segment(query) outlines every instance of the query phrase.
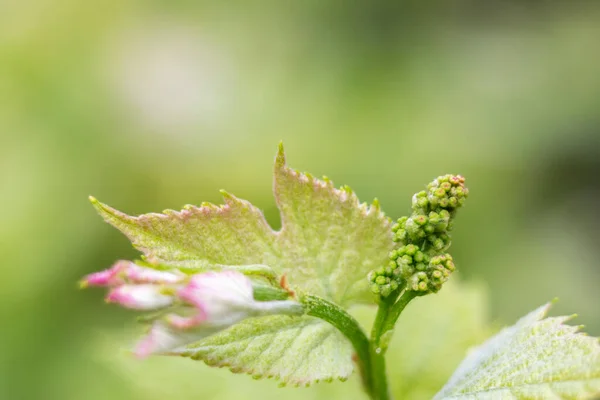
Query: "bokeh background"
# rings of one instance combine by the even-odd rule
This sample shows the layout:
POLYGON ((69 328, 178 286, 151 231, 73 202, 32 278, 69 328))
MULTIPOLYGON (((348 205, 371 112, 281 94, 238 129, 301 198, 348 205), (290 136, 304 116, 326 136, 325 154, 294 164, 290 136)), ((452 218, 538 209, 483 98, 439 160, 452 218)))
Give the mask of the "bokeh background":
MULTIPOLYGON (((78 291, 75 284, 82 275, 109 265, 116 259, 137 257, 125 238, 100 220, 86 199, 90 194, 132 215, 206 201, 218 202, 221 187, 260 206, 275 227, 280 223, 271 193, 271 171, 277 143, 284 140, 290 165, 353 187, 363 201, 378 197, 385 211, 394 218, 409 212, 410 196, 437 175, 458 172, 467 177, 472 194, 456 225, 453 250, 464 281, 477 283, 487 294, 468 298, 493 325, 508 323, 546 301, 559 296, 554 313, 576 313, 591 334, 600 335, 600 200, 600 3, 591 1, 380 1, 368 2, 274 1, 151 1, 1 0, 0 5, 0 299, 0 399, 120 399, 275 398, 296 392, 184 360, 132 362, 120 350, 133 340, 131 314, 103 304, 101 291, 78 291)), ((361 398, 355 381, 300 390, 300 398, 335 397, 343 384, 346 398, 361 398)))

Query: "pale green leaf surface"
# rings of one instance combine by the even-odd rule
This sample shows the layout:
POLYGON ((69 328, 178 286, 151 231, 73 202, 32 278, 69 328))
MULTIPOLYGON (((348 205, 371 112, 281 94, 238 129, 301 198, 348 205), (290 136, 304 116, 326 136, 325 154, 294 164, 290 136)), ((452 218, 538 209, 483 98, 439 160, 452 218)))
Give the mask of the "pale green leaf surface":
POLYGON ((274 167, 274 194, 281 214, 282 226, 281 231, 274 231, 267 223, 261 211, 248 202, 224 192, 225 204, 220 206, 205 203, 200 207, 188 205, 181 211, 165 210, 163 214, 153 213, 132 217, 112 208, 92 198, 92 203, 105 220, 125 234, 150 263, 185 269, 199 270, 229 266, 255 264, 267 265, 280 274, 285 274, 291 285, 344 306, 361 302, 372 303, 365 277, 373 268, 386 264, 388 253, 393 247, 390 222, 377 205, 362 204, 350 189, 336 189, 330 181, 317 179, 286 167, 284 151, 280 148, 274 167))
MULTIPOLYGON (((274 195, 281 214, 282 226, 281 231, 275 231, 269 226, 260 210, 248 202, 224 192, 225 205, 204 204, 199 207, 188 205, 181 211, 166 210, 161 214, 153 213, 132 217, 92 199, 92 203, 105 220, 126 235, 149 263, 178 268, 189 272, 248 265, 266 265, 280 275, 285 275, 290 285, 295 289, 322 297, 347 307, 354 303, 372 303, 366 276, 370 270, 386 263, 388 254, 393 247, 390 222, 376 203, 370 206, 360 202, 355 194, 347 188, 336 189, 330 181, 317 179, 291 169, 286 165, 283 149, 281 145, 274 166, 274 195)), ((279 326, 280 316, 245 321, 227 331, 196 343, 183 353, 215 365, 230 367, 235 372, 246 372, 253 375, 278 377, 284 382, 306 384, 316 380, 345 379, 352 373, 351 347, 345 338, 326 322, 308 317, 292 319, 286 318, 287 324, 279 326)))
POLYGON ((550 306, 546 304, 522 318, 513 326, 504 329, 469 354, 461 364, 443 389, 436 395, 436 399, 570 399, 590 398, 600 393, 600 345, 597 339, 578 332, 579 327, 563 324, 571 317, 558 317, 544 318, 550 306))
POLYGON ((357 197, 349 188, 335 189, 331 181, 323 181, 290 169, 285 164, 284 154, 281 150, 277 156, 275 166, 274 194, 281 213, 282 228, 277 237, 277 243, 282 255, 281 262, 278 266, 281 272, 286 274, 292 284, 301 285, 306 292, 331 300, 343 306, 358 300, 372 304, 372 296, 369 292, 366 276, 370 270, 387 263, 388 252, 393 249, 390 222, 382 213, 377 204, 369 206, 365 203, 360 203, 357 197))
POLYGON ((275 265, 280 256, 274 247, 275 236, 260 210, 246 201, 225 193, 225 204, 220 206, 206 203, 199 207, 188 205, 181 211, 165 210, 163 214, 155 213, 144 214, 136 217, 130 216, 112 208, 92 198, 92 203, 105 220, 125 234, 136 248, 142 252, 149 263, 185 269, 202 270, 225 265, 243 265, 254 264, 275 265))
POLYGON ((323 380, 330 381, 335 378, 344 380, 352 373, 352 347, 339 331, 332 326, 316 318, 310 317, 269 316, 258 318, 251 318, 233 326, 220 334, 212 336, 174 352, 174 353, 204 360, 209 366, 228 367, 234 372, 248 373, 256 377, 267 377, 298 385, 305 385, 323 380))

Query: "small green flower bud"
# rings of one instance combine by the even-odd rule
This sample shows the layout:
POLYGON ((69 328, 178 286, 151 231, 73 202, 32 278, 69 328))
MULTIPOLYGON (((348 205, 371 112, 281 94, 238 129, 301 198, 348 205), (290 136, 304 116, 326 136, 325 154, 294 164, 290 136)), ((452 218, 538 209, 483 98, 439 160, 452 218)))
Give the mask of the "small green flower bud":
POLYGON ((437 212, 431 211, 433 212, 430 212, 428 217, 429 219, 429 223, 433 225, 437 225, 441 221, 442 217, 437 212))
POLYGON ((461 184, 465 182, 465 179, 461 176, 448 176, 449 178, 449 182, 456 186, 461 184))
POLYGON ((410 218, 406 221, 405 228, 407 232, 410 236, 414 236, 420 229, 420 226, 411 218, 410 218))
POLYGON ((380 294, 381 290, 380 291, 380 286, 376 284, 371 284, 370 289, 373 294, 380 294))
POLYGON ((397 220, 397 223, 392 226, 392 231, 395 232, 394 241, 397 242, 402 242, 402 243, 406 242, 407 237, 407 233, 405 228, 408 217, 402 217, 397 220))
POLYGON ((404 229, 399 229, 394 237, 394 241, 397 242, 403 243, 406 242, 408 236, 406 230, 404 229))
POLYGON ((392 231, 396 232, 397 231, 404 228, 407 220, 408 220, 408 217, 404 216, 406 217, 402 217, 397 220, 397 223, 392 226, 392 231))
MULTIPOLYGON (((404 261, 400 258, 392 259, 387 267, 378 267, 370 272, 367 277, 370 284, 370 289, 373 293, 382 297, 388 297, 394 290, 398 289, 401 275, 401 268, 396 264, 399 262, 405 267, 404 261)), ((390 258, 397 257, 403 252, 401 247, 401 249, 390 252, 390 258)), ((409 265, 408 268, 412 268, 409 265)))
POLYGON ((411 244, 404 246, 404 254, 408 255, 409 256, 413 256, 419 251, 417 246, 414 245, 414 244, 411 244))
POLYGON ((433 195, 441 199, 446 197, 446 191, 442 188, 438 188, 433 191, 433 195))
POLYGON ((438 251, 440 251, 444 249, 445 245, 444 241, 440 238, 435 236, 431 236, 428 238, 431 243, 433 248, 438 251))
POLYGON ((405 278, 411 276, 415 271, 414 267, 411 266, 407 264, 404 264, 399 267, 400 269, 400 275, 405 278))
POLYGON ((424 215, 417 215, 412 218, 412 219, 417 225, 422 226, 428 223, 428 218, 424 215))
POLYGON ((417 198, 426 198, 427 196, 427 192, 423 190, 424 191, 422 191, 415 193, 414 197, 417 198))
POLYGON ((465 190, 463 187, 459 186, 457 187, 452 188, 451 193, 452 195, 457 197, 460 198, 465 197, 465 190))
POLYGON ((413 195, 412 202, 412 209, 418 214, 423 213, 420 211, 423 211, 427 209, 429 204, 429 202, 427 198, 427 193, 426 191, 422 191, 413 195))
POLYGON ((424 253, 418 250, 417 250, 413 256, 413 260, 418 263, 422 262, 423 261, 425 257, 424 253))
POLYGON ((392 290, 390 285, 383 285, 382 287, 381 285, 381 290, 380 295, 385 298, 386 297, 387 297, 391 294, 392 290))
POLYGON ((387 283, 385 277, 380 275, 375 279, 375 283, 379 285, 383 285, 387 283))

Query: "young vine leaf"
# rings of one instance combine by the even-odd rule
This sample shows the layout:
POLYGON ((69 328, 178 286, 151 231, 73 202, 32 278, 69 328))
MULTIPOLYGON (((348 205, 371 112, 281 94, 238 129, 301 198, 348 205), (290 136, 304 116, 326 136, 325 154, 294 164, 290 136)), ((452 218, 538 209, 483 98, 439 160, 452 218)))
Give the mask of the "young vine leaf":
POLYGON ((591 398, 600 394, 600 345, 597 338, 589 337, 579 331, 580 327, 563 324, 571 317, 556 317, 544 318, 551 304, 549 303, 535 310, 519 320, 515 325, 504 329, 480 346, 472 351, 459 366, 444 388, 433 399, 558 399, 567 398, 571 399, 591 398))
MULTIPOLYGON (((150 265, 193 273, 210 270, 237 269, 243 272, 245 265, 266 265, 280 277, 285 277, 290 289, 296 293, 320 296, 345 308, 358 303, 372 303, 372 297, 365 277, 370 270, 386 263, 388 254, 393 248, 391 225, 376 203, 370 206, 361 202, 347 186, 337 190, 331 181, 318 179, 291 169, 286 164, 283 148, 280 144, 274 167, 274 195, 281 214, 282 226, 281 231, 275 231, 269 226, 260 210, 247 201, 223 192, 225 204, 218 206, 206 203, 199 207, 188 205, 181 211, 166 210, 161 214, 153 213, 133 217, 116 210, 92 198, 92 203, 103 218, 126 235, 150 265)), ((352 346, 337 330, 326 322, 312 317, 268 316, 248 319, 208 338, 173 349, 167 354, 179 354, 202 360, 211 365, 229 367, 234 372, 244 372, 257 377, 275 377, 286 383, 306 385, 319 380, 346 379, 352 371, 352 346)))

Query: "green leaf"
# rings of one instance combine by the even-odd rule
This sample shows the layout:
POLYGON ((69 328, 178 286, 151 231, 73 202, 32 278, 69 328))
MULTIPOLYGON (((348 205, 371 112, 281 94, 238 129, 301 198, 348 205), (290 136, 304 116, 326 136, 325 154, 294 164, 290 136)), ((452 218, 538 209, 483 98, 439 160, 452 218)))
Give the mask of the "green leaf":
POLYGON ((513 326, 506 328, 470 353, 461 364, 444 388, 436 395, 435 399, 498 399, 502 398, 519 399, 587 398, 600 394, 600 346, 598 340, 579 332, 579 327, 563 324, 571 317, 560 317, 544 318, 550 306, 548 303, 522 318, 513 326))
POLYGON ((283 150, 281 147, 276 159, 274 189, 277 203, 281 213, 282 228, 277 236, 277 243, 283 257, 279 265, 280 271, 288 276, 291 283, 299 285, 307 292, 332 301, 342 306, 357 302, 372 303, 372 296, 369 291, 366 276, 370 270, 387 263, 388 254, 394 247, 391 230, 391 224, 381 211, 377 202, 370 206, 364 203, 360 203, 356 195, 347 187, 335 189, 332 182, 328 180, 322 181, 286 167, 283 150))
MULTIPOLYGON (((370 206, 361 202, 349 188, 335 189, 331 181, 318 179, 288 168, 281 144, 274 167, 274 195, 281 213, 282 229, 276 232, 269 226, 260 210, 248 202, 224 192, 225 204, 220 206, 205 203, 199 207, 188 205, 181 211, 166 210, 161 214, 152 213, 135 217, 127 215, 91 198, 92 203, 105 220, 125 234, 150 264, 179 268, 189 272, 254 265, 268 266, 280 276, 285 275, 293 290, 316 295, 345 307, 358 303, 373 303, 366 277, 370 270, 385 263, 393 245, 390 221, 381 211, 377 202, 370 206)), ((260 376, 279 376, 283 381, 304 384, 312 381, 348 377, 352 370, 350 346, 346 339, 328 324, 318 319, 306 317, 286 320, 288 325, 279 325, 277 317, 247 321, 223 333, 197 343, 184 354, 217 365, 229 365, 232 370, 260 376), (305 345, 286 352, 280 346, 298 335, 296 343, 305 345), (256 351, 259 343, 271 344, 264 352, 256 351), (270 360, 275 356, 282 356, 277 362, 270 360), (254 350, 256 359, 247 356, 254 350)))
POLYGON ((336 378, 344 380, 352 373, 352 347, 337 329, 319 319, 310 317, 293 318, 286 316, 271 316, 259 318, 248 319, 220 333, 173 353, 205 361, 209 366, 228 367, 235 373, 247 373, 256 378, 266 377, 281 380, 282 384, 308 385, 320 381, 330 381, 336 378))
POLYGON ((224 193, 225 204, 220 206, 204 203, 200 207, 186 205, 182 211, 165 210, 162 214, 156 213, 145 214, 135 217, 127 215, 90 197, 91 202, 104 219, 127 236, 135 247, 143 253, 145 260, 152 264, 163 265, 193 271, 200 271, 226 265, 244 265, 255 264, 274 265, 280 254, 275 247, 275 235, 259 210, 248 202, 224 193))
POLYGON ((349 188, 335 189, 331 181, 315 179, 309 174, 304 174, 287 167, 281 145, 274 167, 274 194, 281 213, 282 229, 276 232, 269 226, 260 210, 247 202, 223 191, 225 204, 220 206, 204 203, 200 208, 189 204, 181 211, 166 210, 161 214, 153 213, 132 217, 91 198, 92 203, 105 220, 125 234, 150 263, 194 271, 252 264, 267 265, 280 275, 286 275, 291 285, 309 293, 325 298, 343 306, 355 303, 372 303, 365 277, 370 270, 387 262, 387 256, 393 247, 390 221, 381 211, 377 202, 370 206, 361 202, 349 188))

